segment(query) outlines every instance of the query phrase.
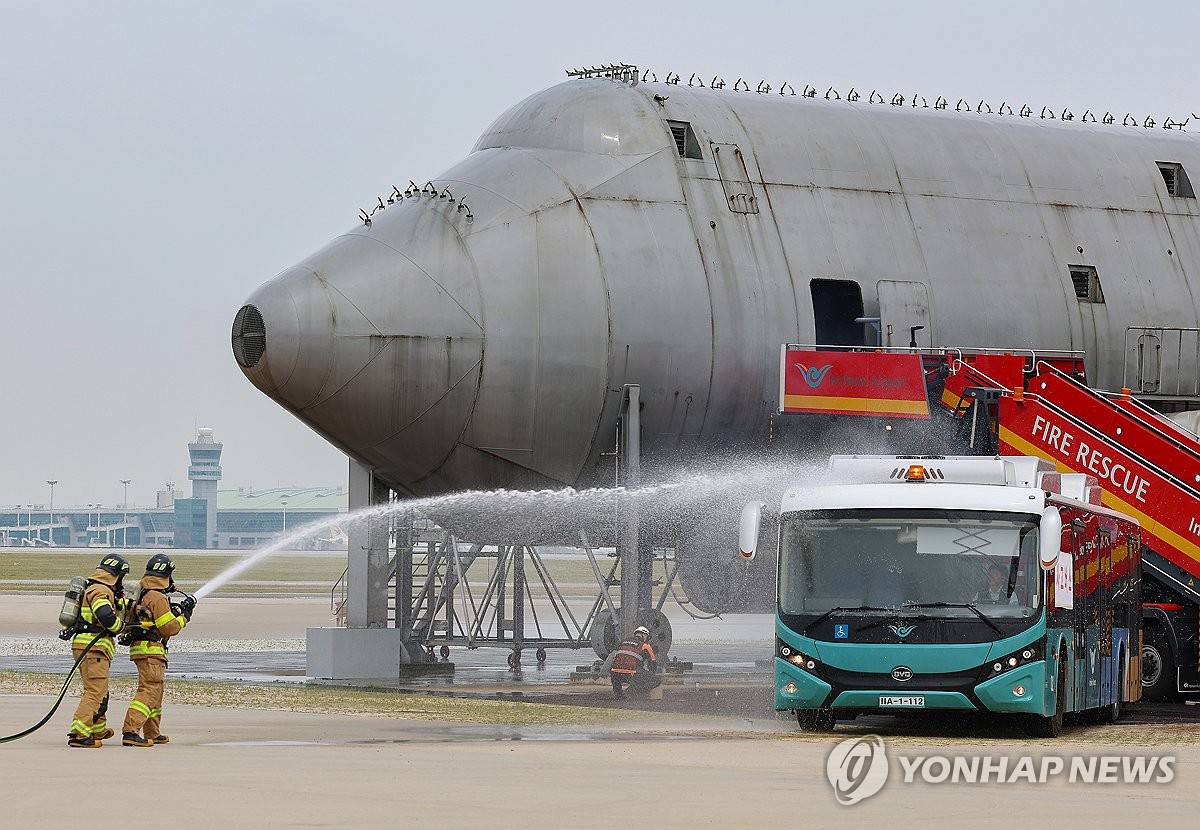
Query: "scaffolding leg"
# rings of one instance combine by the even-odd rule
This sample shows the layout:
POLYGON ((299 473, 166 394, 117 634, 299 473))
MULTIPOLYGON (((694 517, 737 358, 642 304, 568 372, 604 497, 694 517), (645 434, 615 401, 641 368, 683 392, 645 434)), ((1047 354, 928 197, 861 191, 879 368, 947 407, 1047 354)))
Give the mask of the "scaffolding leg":
POLYGON ((618 541, 618 552, 621 564, 620 607, 620 634, 623 640, 632 635, 643 596, 649 597, 649 584, 643 585, 643 569, 641 565, 641 546, 639 542, 639 511, 637 501, 628 494, 640 486, 640 385, 626 384, 621 429, 621 440, 625 474, 624 486, 627 492, 622 499, 622 521, 618 541))

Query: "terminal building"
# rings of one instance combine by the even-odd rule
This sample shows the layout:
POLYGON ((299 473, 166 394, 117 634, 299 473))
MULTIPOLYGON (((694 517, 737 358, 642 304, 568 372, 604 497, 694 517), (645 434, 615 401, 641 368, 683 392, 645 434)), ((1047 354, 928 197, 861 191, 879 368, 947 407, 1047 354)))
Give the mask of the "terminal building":
POLYGON ((172 484, 159 491, 155 507, 92 504, 49 508, 45 504, 0 505, 0 546, 56 546, 206 549, 252 549, 262 547, 307 525, 321 525, 290 547, 297 550, 345 550, 348 541, 340 520, 348 511, 348 495, 345 486, 220 489, 222 444, 214 440, 212 428, 200 428, 196 440, 188 444, 191 497, 177 497, 172 484))

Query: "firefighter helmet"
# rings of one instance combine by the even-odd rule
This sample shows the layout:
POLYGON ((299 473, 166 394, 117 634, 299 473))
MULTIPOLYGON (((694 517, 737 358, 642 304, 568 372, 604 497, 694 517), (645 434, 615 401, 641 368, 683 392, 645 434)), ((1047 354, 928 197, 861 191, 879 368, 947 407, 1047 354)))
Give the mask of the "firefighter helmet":
POLYGON ((635 629, 634 634, 643 636, 648 639, 650 633, 648 628, 644 626, 640 626, 635 629))
POLYGON ((126 559, 118 554, 112 553, 104 556, 99 565, 99 569, 103 570, 118 578, 118 580, 130 571, 130 567, 126 559))
POLYGON ((170 579, 175 566, 171 558, 166 553, 157 553, 148 560, 145 571, 146 575, 163 576, 170 579))

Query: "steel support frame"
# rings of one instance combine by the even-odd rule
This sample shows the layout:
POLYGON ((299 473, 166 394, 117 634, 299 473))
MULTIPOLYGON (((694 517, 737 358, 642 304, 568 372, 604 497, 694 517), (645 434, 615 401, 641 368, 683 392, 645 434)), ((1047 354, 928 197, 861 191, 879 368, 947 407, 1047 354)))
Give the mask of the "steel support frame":
MULTIPOLYGON (((517 653, 526 648, 590 648, 591 626, 603 610, 615 621, 621 638, 631 635, 640 611, 664 606, 678 568, 677 560, 669 571, 658 603, 653 602, 653 550, 651 540, 641 535, 638 503, 629 494, 640 486, 640 385, 628 384, 624 389, 619 429, 619 459, 625 493, 618 497, 619 519, 616 560, 604 575, 585 533, 580 540, 591 564, 598 590, 581 624, 534 546, 504 544, 491 553, 478 543, 466 549, 449 532, 436 539, 424 539, 413 528, 413 516, 402 513, 369 522, 350 533, 350 552, 347 576, 347 627, 381 627, 389 624, 389 593, 394 599, 394 625, 402 631, 402 662, 420 661, 437 645, 506 647, 517 653), (496 566, 478 599, 467 576, 474 562, 495 558, 496 566), (537 616, 535 594, 548 600, 563 636, 551 636, 537 616), (615 602, 608 588, 619 583, 619 602, 615 602), (535 628, 532 637, 526 634, 527 611, 535 628), (415 572, 424 564, 423 581, 415 572), (394 556, 390 556, 389 543, 394 544, 394 556)), ((370 471, 350 461, 350 509, 386 504, 392 496, 387 487, 375 481, 370 471)))
POLYGON ((624 388, 620 443, 623 462, 625 495, 621 505, 621 523, 617 547, 621 565, 620 614, 620 635, 623 640, 633 634, 639 611, 651 607, 653 551, 650 541, 641 539, 639 507, 636 500, 629 493, 640 488, 640 440, 641 436, 640 415, 640 384, 626 384, 624 388))
MULTIPOLYGON (((389 538, 390 520, 387 515, 352 524, 348 532, 347 600, 346 619, 348 628, 381 628, 388 626, 388 584, 390 575, 389 538)), ((391 496, 390 488, 376 480, 371 470, 352 460, 349 463, 349 510, 353 512, 365 507, 374 507, 387 504, 391 496)))

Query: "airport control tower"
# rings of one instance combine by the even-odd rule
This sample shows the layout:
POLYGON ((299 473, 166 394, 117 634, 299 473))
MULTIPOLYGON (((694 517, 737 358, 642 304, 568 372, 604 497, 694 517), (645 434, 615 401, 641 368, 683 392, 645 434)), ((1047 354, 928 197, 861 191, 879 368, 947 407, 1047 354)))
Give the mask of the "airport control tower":
POLYGON ((207 548, 212 545, 216 527, 216 514, 218 483, 222 473, 219 463, 223 445, 213 440, 213 431, 210 427, 199 428, 196 440, 188 445, 188 449, 191 463, 188 469, 188 477, 192 482, 192 499, 206 501, 204 544, 195 546, 207 548))

